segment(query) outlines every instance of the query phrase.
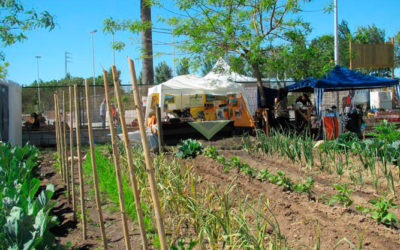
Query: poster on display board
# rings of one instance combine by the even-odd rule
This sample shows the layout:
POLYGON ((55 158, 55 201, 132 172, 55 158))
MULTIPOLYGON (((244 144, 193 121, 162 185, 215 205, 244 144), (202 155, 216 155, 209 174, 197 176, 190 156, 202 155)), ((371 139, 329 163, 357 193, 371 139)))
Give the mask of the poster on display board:
POLYGON ((147 106, 147 96, 142 96, 142 106, 145 107, 147 106))
POLYGON ((366 89, 367 90, 355 90, 353 99, 353 103, 356 104, 360 104, 369 102, 370 96, 370 90, 366 89))
POLYGON ((203 106, 204 104, 203 95, 191 95, 189 98, 189 103, 190 107, 196 107, 203 106))

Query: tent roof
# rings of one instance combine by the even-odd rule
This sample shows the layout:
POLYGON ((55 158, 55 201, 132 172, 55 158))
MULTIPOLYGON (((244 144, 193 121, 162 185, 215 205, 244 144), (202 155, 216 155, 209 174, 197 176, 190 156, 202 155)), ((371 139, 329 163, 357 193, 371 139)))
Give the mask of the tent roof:
POLYGON ((224 81, 243 82, 256 82, 256 79, 251 77, 245 76, 237 73, 233 71, 229 65, 224 59, 220 58, 219 58, 215 65, 214 65, 212 69, 208 74, 204 76, 204 79, 209 79, 214 80, 216 79, 224 81))
POLYGON ((288 86, 288 91, 310 91, 315 88, 321 88, 327 91, 349 90, 354 89, 367 89, 387 87, 394 86, 399 84, 399 80, 380 77, 376 77, 363 74, 337 65, 333 70, 328 73, 328 75, 321 79, 307 78, 296 83, 288 86))
POLYGON ((241 75, 232 71, 229 65, 220 57, 217 62, 206 76, 200 77, 190 74, 177 76, 165 82, 155 86, 149 89, 149 95, 152 93, 158 93, 162 92, 166 94, 203 94, 226 95, 232 93, 243 93, 243 86, 239 82, 252 82, 256 80, 253 78, 241 75))
POLYGON ((154 93, 177 94, 189 95, 198 94, 204 94, 225 95, 231 93, 239 93, 243 92, 243 88, 241 84, 221 79, 207 79, 198 77, 194 75, 182 75, 173 78, 161 84, 155 86, 149 89, 149 94, 154 93))

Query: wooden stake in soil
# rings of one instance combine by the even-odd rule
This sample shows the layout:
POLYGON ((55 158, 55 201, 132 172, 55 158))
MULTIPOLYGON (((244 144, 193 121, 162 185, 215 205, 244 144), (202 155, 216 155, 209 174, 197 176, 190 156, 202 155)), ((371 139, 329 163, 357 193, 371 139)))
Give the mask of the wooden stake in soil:
POLYGON ((78 100, 77 96, 78 94, 77 85, 74 85, 74 89, 75 109, 76 131, 76 144, 77 150, 78 164, 78 168, 80 187, 81 210, 82 222, 82 236, 83 240, 86 240, 87 236, 86 214, 85 211, 84 189, 83 175, 82 162, 81 151, 80 120, 80 112, 78 108, 78 100))
POLYGON ((142 112, 142 104, 139 95, 134 64, 133 60, 129 58, 128 59, 133 90, 134 99, 136 106, 136 112, 138 120, 140 130, 141 138, 145 160, 151 191, 156 219, 158 232, 159 238, 160 236, 161 249, 168 249, 165 234, 165 232, 162 215, 160 207, 158 192, 154 173, 154 169, 152 165, 152 160, 150 156, 150 152, 147 138, 145 130, 145 126, 144 119, 142 112))
POLYGON ((127 157, 131 184, 134 196, 138 218, 138 223, 140 228, 143 245, 143 249, 148 249, 148 244, 143 217, 143 213, 141 205, 137 182, 134 168, 133 163, 131 147, 129 142, 128 133, 126 126, 124 108, 121 100, 120 87, 119 82, 117 77, 116 68, 114 64, 112 67, 112 72, 115 91, 117 102, 118 108, 120 112, 120 119, 122 130, 124 137, 124 141, 125 149, 127 157))
POLYGON ((121 172, 119 162, 119 156, 115 137, 115 133, 111 108, 109 95, 108 80, 107 72, 103 70, 103 75, 105 94, 106 99, 107 109, 109 120, 109 124, 113 154, 113 160, 115 168, 115 172, 118 190, 119 199, 121 216, 121 221, 123 229, 125 243, 125 247, 127 250, 131 250, 131 247, 129 235, 129 231, 127 221, 127 220, 124 195, 121 177, 121 172))
POLYGON ((70 176, 71 183, 72 197, 73 217, 75 221, 76 219, 76 201, 75 186, 74 175, 75 177, 74 164, 74 159, 73 144, 74 146, 73 139, 73 119, 72 100, 72 86, 69 86, 69 103, 70 123, 70 155, 71 159, 70 168, 71 178, 70 176))
POLYGON ((69 205, 71 203, 70 190, 69 174, 68 167, 68 152, 67 148, 66 131, 66 125, 67 123, 66 118, 65 99, 65 93, 64 91, 62 92, 63 96, 63 104, 62 108, 63 120, 63 138, 64 146, 63 144, 64 154, 64 171, 66 179, 67 189, 67 199, 69 205))
POLYGON ((100 192, 98 184, 98 177, 95 159, 94 141, 93 134, 92 126, 91 113, 89 102, 89 84, 87 79, 86 78, 85 83, 86 104, 87 114, 88 128, 89 140, 91 156, 91 160, 92 170, 94 185, 95 197, 97 208, 99 219, 100 228, 102 236, 103 241, 104 249, 108 249, 107 240, 105 232, 104 222, 103 217, 101 204, 100 197, 100 192))
POLYGON ((63 138, 61 126, 61 120, 59 104, 59 99, 57 94, 56 99, 56 108, 57 106, 56 113, 57 120, 58 136, 58 140, 59 146, 60 152, 59 150, 60 158, 60 163, 61 175, 65 185, 65 183, 64 162, 65 164, 64 159, 63 142, 62 138, 63 138))
POLYGON ((159 106, 157 104, 156 108, 156 112, 157 126, 158 144, 159 151, 160 155, 163 151, 163 135, 161 119, 161 110, 159 106))
POLYGON ((58 125, 57 108, 57 95, 58 94, 54 93, 54 125, 56 136, 56 145, 58 161, 60 165, 59 164, 60 170, 60 175, 61 173, 61 159, 60 154, 59 137, 58 125))

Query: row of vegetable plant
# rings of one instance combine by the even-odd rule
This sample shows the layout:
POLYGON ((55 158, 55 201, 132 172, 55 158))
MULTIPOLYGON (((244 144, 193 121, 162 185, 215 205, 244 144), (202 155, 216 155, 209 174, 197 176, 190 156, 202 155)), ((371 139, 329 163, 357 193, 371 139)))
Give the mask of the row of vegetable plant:
MULTIPOLYGON (((263 249, 268 248, 281 249, 286 247, 286 238, 280 231, 278 223, 269 208, 268 200, 263 198, 257 199, 250 199, 238 190, 233 183, 222 189, 211 184, 204 184, 201 179, 193 170, 193 166, 182 161, 174 156, 158 155, 154 159, 157 180, 161 206, 165 218, 164 222, 172 249, 180 249, 177 247, 192 248, 196 245, 207 246, 212 249, 235 249, 248 248, 263 249), (273 229, 273 234, 266 234, 267 227, 273 229)), ((117 205, 118 199, 115 194, 116 186, 111 177, 115 174, 110 161, 105 155, 101 148, 97 147, 95 154, 99 172, 100 188, 105 191, 110 200, 117 205)), ((134 148, 133 153, 136 173, 140 189, 140 193, 143 204, 151 204, 151 196, 147 183, 147 175, 143 156, 141 148, 134 148)), ((133 199, 126 199, 126 205, 129 209, 128 214, 132 219, 136 218, 133 199)), ((126 197, 132 196, 128 187, 128 171, 123 171, 122 175, 125 188, 126 197)), ((146 210, 146 217, 151 218, 152 210, 150 206, 146 210)), ((153 245, 158 246, 157 237, 153 238, 153 245)), ((90 164, 86 163, 84 168, 90 168, 90 164)), ((122 156, 122 161, 126 168, 126 163, 122 156)), ((156 230, 148 228, 151 232, 156 230)))
POLYGON ((272 173, 271 174, 267 168, 259 171, 256 168, 249 166, 249 164, 242 161, 239 156, 234 156, 229 159, 227 159, 222 155, 219 154, 217 150, 214 146, 209 146, 204 149, 204 154, 205 156, 218 161, 219 163, 223 165, 224 171, 227 172, 232 169, 236 168, 238 172, 241 172, 248 176, 252 178, 256 178, 262 182, 264 181, 268 181, 279 186, 282 186, 285 191, 294 191, 300 193, 306 193, 310 195, 311 191, 314 181, 311 177, 308 177, 305 183, 294 183, 289 177, 285 176, 283 171, 279 170, 276 175, 272 173))
POLYGON ((23 147, 17 146, 12 146, 7 143, 0 143, 0 184, 1 188, 0 197, 0 240, 1 244, 0 249, 56 249, 60 247, 56 242, 53 234, 49 231, 50 227, 56 223, 56 217, 49 213, 55 204, 51 199, 54 193, 54 185, 49 184, 45 189, 40 192, 40 180, 34 176, 40 160, 39 155, 39 151, 36 147, 27 144, 23 147))
POLYGON ((347 172, 350 179, 355 185, 363 186, 365 182, 365 174, 369 175, 372 178, 374 187, 377 193, 382 176, 386 182, 386 187, 395 195, 396 182, 400 181, 400 169, 398 168, 399 174, 399 178, 395 179, 394 166, 398 164, 400 157, 400 129, 396 129, 394 125, 383 121, 376 129, 374 133, 368 134, 369 138, 364 140, 359 140, 354 133, 345 133, 334 140, 324 142, 314 149, 315 144, 312 139, 306 136, 300 136, 294 133, 283 134, 278 131, 272 131, 269 137, 261 130, 257 131, 257 140, 255 141, 248 136, 243 137, 242 144, 244 149, 253 154, 260 152, 266 155, 272 155, 277 154, 288 159, 302 167, 307 166, 310 168, 317 167, 321 170, 325 170, 331 173, 335 172, 340 178, 347 172), (319 163, 314 160, 319 157, 319 163))

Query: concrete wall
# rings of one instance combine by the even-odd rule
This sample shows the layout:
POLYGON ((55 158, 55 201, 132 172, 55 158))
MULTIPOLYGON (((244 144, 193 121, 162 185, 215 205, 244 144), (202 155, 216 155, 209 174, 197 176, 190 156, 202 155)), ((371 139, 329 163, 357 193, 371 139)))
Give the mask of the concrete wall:
MULTIPOLYGON (((50 131, 23 131, 22 136, 22 141, 24 144, 28 142, 33 145, 44 147, 52 147, 56 145, 56 140, 55 131, 54 130, 50 131)), ((111 143, 111 139, 108 135, 109 133, 109 129, 93 129, 94 140, 95 144, 102 144, 111 143)), ((81 129, 81 144, 88 145, 89 143, 88 131, 85 129, 81 129)), ((74 130, 73 136, 74 146, 76 143, 76 135, 74 130)), ((69 143, 69 130, 66 134, 67 144, 69 143)))

